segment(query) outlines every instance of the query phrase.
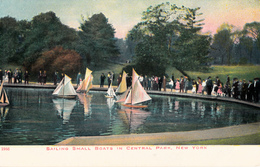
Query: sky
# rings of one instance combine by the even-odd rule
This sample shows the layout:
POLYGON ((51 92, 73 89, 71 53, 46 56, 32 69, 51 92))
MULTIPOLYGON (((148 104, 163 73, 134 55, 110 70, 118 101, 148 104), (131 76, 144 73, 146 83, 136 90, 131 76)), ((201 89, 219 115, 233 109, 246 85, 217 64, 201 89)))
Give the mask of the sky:
POLYGON ((94 14, 103 13, 108 18, 108 22, 114 26, 116 32, 115 35, 118 38, 125 38, 128 31, 132 29, 132 27, 141 21, 142 13, 144 11, 150 6, 155 6, 162 3, 169 2, 178 6, 181 7, 182 5, 186 7, 193 8, 200 7, 199 12, 203 13, 202 17, 204 20, 203 32, 209 32, 212 34, 216 33, 217 28, 224 23, 235 25, 238 29, 242 29, 244 25, 255 21, 260 22, 260 0, 170 0, 166 1, 160 0, 0 0, 0 18, 7 16, 13 17, 19 20, 26 20, 31 21, 33 17, 41 13, 51 11, 55 12, 57 17, 60 18, 61 22, 66 25, 73 28, 78 29, 81 22, 81 14, 85 17, 90 17, 94 14))

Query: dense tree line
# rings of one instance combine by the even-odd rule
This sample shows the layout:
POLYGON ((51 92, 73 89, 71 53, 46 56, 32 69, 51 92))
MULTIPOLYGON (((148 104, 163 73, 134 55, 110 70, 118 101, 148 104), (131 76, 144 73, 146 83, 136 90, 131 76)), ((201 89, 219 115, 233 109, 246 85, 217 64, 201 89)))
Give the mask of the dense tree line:
POLYGON ((18 21, 14 18, 8 16, 0 19, 0 56, 1 62, 0 67, 6 63, 13 64, 22 65, 25 69, 35 73, 37 73, 39 69, 52 71, 57 70, 64 70, 61 72, 76 72, 82 66, 82 70, 85 69, 82 65, 99 65, 112 58, 120 55, 115 44, 117 40, 113 37, 115 32, 111 24, 109 24, 107 18, 102 13, 94 15, 86 20, 83 20, 79 31, 62 24, 60 20, 55 13, 50 11, 51 12, 43 13, 33 17, 32 21, 25 21, 27 20, 18 21), (64 64, 66 62, 76 65, 73 67, 60 67, 60 64, 64 64), (62 62, 61 58, 67 59, 62 62), (75 64, 75 59, 79 62, 75 64), (55 65, 54 67, 50 67, 50 65, 55 65), (52 54, 55 53, 56 57, 52 54), (57 62, 60 62, 59 66, 57 62))
POLYGON ((82 21, 78 31, 63 24, 54 12, 42 13, 33 17, 32 21, 22 20, 18 21, 14 18, 7 16, 0 19, 0 67, 6 64, 15 64, 23 66, 25 69, 36 73, 39 69, 51 71, 58 70, 71 72, 75 72, 79 70, 84 70, 86 66, 101 66, 110 61, 116 61, 125 62, 129 60, 134 61, 134 66, 140 73, 144 74, 163 75, 167 67, 171 66, 175 67, 185 75, 185 70, 207 70, 211 64, 231 65, 232 64, 260 64, 260 22, 247 23, 241 31, 232 25, 226 24, 221 25, 215 35, 203 34, 201 31, 203 27, 203 20, 202 13, 199 12, 200 8, 188 8, 183 6, 179 7, 174 4, 167 3, 163 3, 158 5, 149 7, 142 13, 142 21, 134 26, 129 32, 125 40, 114 38, 115 30, 112 25, 108 23, 108 20, 103 13, 96 14, 86 18, 82 17, 82 21), (70 62, 73 66, 66 66, 66 62, 70 62), (64 65, 64 68, 58 65, 64 65))

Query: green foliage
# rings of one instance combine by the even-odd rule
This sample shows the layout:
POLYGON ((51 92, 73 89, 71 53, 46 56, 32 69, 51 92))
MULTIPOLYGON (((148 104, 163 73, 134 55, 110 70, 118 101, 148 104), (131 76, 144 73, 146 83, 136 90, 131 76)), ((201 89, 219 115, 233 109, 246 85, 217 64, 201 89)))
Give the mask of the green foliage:
POLYGON ((48 12, 46 13, 42 13, 34 17, 32 21, 31 22, 31 28, 27 32, 25 36, 25 39, 22 45, 22 47, 24 51, 21 60, 24 64, 24 66, 28 69, 30 69, 32 64, 40 57, 42 52, 47 51, 56 47, 57 46, 62 46, 65 48, 70 49, 74 49, 76 45, 77 38, 75 30, 67 26, 63 25, 53 12, 48 12))
POLYGON ((159 73, 156 75, 161 75, 165 73, 165 69, 170 65, 175 67, 182 71, 187 70, 198 70, 207 68, 206 64, 211 60, 208 56, 211 38, 209 36, 200 34, 203 19, 199 20, 195 19, 203 14, 197 13, 200 8, 193 9, 184 7, 178 7, 169 3, 163 3, 154 7, 150 6, 147 10, 143 12, 143 22, 138 23, 130 32, 129 36, 127 37, 137 42, 134 60, 138 68, 141 68, 142 73, 147 74, 154 72, 159 73))
POLYGON ((94 15, 83 22, 80 27, 81 31, 78 32, 78 35, 80 38, 78 45, 76 50, 77 50, 86 62, 85 64, 89 64, 93 62, 95 65, 99 65, 109 60, 115 56, 118 56, 119 52, 115 44, 116 40, 114 36, 115 31, 111 24, 109 24, 107 19, 104 14, 100 13, 101 14, 94 14, 94 15))

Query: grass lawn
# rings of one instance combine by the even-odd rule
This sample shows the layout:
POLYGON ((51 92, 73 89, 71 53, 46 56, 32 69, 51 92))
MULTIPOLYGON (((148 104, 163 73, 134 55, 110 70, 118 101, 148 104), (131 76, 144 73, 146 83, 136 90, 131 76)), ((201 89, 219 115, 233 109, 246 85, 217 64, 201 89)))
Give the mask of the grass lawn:
MULTIPOLYGON (((189 76, 193 79, 197 79, 198 76, 202 78, 202 79, 206 79, 209 76, 211 76, 213 80, 214 80, 217 75, 223 83, 224 82, 225 82, 228 74, 231 80, 236 77, 236 78, 241 79, 252 80, 256 77, 260 77, 260 66, 258 65, 252 66, 254 65, 248 65, 246 66, 211 66, 212 70, 208 72, 202 72, 190 71, 186 71, 189 76)), ((175 76, 177 77, 181 75, 183 75, 179 73, 177 71, 175 76)))

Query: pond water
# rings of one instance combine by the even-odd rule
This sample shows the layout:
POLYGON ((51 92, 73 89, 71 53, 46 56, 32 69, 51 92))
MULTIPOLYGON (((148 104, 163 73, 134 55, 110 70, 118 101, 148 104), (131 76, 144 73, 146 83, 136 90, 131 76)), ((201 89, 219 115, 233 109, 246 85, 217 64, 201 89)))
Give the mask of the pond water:
POLYGON ((0 134, 0 145, 51 145, 62 141, 70 137, 81 136, 96 136, 109 135, 151 133, 165 132, 188 131, 215 128, 255 122, 260 121, 260 113, 259 109, 233 103, 214 101, 210 101, 199 99, 151 95, 152 100, 149 104, 149 107, 145 109, 135 109, 125 108, 119 104, 115 103, 113 99, 104 98, 105 92, 90 92, 88 96, 80 95, 74 100, 61 99, 52 97, 52 90, 44 89, 34 89, 6 88, 7 94, 12 104, 7 107, 1 107, 0 134))

